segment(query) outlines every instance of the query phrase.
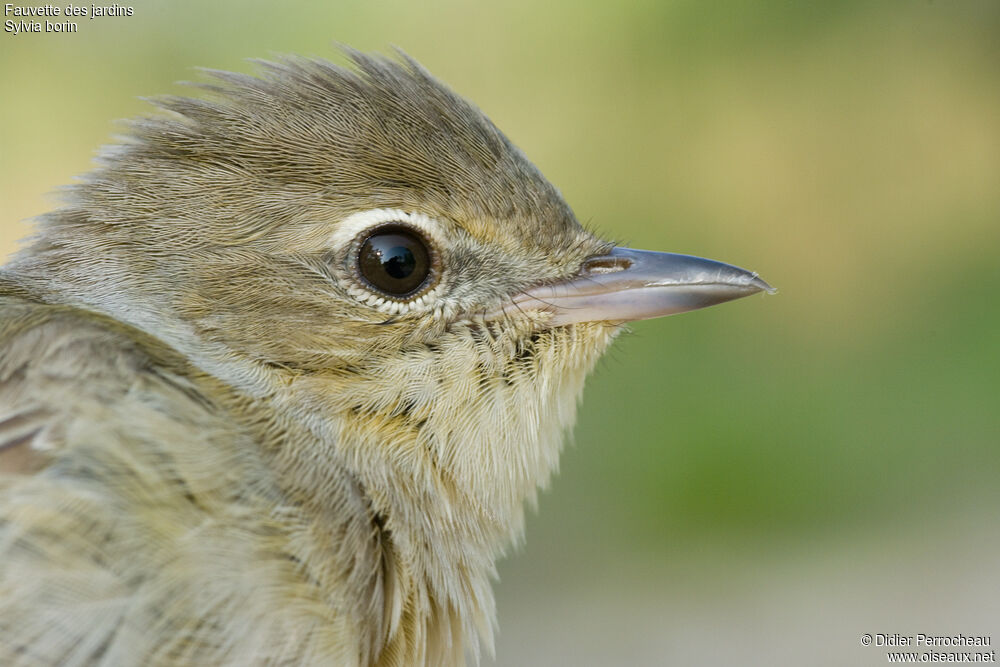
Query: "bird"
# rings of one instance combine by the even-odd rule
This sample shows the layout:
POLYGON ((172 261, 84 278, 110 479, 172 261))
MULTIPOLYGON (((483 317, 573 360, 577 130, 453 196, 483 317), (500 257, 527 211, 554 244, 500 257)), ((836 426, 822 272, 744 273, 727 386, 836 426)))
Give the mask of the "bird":
POLYGON ((523 533, 526 511, 553 473, 589 371, 628 322, 683 312, 773 289, 754 272, 694 256, 631 249, 605 240, 581 225, 559 192, 486 116, 405 54, 373 55, 347 49, 343 63, 291 55, 257 62, 252 74, 208 70, 193 94, 153 98, 155 111, 128 122, 125 134, 99 152, 94 169, 64 190, 58 208, 37 218, 34 236, 0 271, 0 663, 7 665, 460 665, 494 649, 496 562, 523 533))

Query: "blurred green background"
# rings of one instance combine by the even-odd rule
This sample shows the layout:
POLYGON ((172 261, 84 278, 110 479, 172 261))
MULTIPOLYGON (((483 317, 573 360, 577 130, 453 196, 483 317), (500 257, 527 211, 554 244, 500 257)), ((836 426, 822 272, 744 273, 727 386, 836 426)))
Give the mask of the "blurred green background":
POLYGON ((132 18, 79 19, 78 34, 0 34, 0 257, 29 231, 25 221, 55 205, 45 195, 88 169, 95 149, 120 129, 111 121, 150 111, 139 96, 184 92, 174 81, 199 78, 195 66, 251 71, 247 58, 292 52, 336 58, 335 41, 370 51, 400 46, 489 114, 563 192, 583 222, 635 247, 699 254, 756 269, 782 292, 679 317, 635 324, 590 379, 573 445, 564 454, 562 471, 529 524, 526 545, 500 566, 497 665, 885 664, 885 649, 860 646, 861 633, 989 634, 1000 643, 1000 298, 1000 2, 984 1, 715 2, 656 0, 618 2, 199 2, 136 2, 132 18))

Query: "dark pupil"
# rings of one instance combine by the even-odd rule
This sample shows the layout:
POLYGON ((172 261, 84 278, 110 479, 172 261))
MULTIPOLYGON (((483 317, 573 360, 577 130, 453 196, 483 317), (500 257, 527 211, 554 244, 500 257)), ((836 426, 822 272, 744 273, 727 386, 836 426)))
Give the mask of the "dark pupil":
POLYGON ((380 229, 365 240, 360 250, 358 258, 359 270, 364 279, 374 287, 392 296, 401 297, 409 296, 420 288, 428 277, 430 270, 429 253, 422 239, 415 233, 404 227, 388 226, 380 229))
POLYGON ((416 266, 416 260, 413 253, 409 248, 402 246, 396 246, 381 254, 384 268, 389 275, 397 280, 405 278, 412 274, 416 266))

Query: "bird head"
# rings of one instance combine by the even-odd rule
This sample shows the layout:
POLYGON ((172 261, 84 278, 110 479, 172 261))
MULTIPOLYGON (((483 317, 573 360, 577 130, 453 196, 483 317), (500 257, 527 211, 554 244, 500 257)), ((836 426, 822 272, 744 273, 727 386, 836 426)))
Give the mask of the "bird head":
POLYGON ((403 551, 428 561, 453 561, 461 570, 489 569, 502 546, 522 529, 522 507, 554 470, 563 434, 572 424, 585 376, 625 322, 698 308, 770 288, 752 273, 711 260, 618 248, 583 228, 558 192, 483 114, 404 56, 402 62, 352 53, 353 67, 293 58, 261 64, 259 76, 214 72, 204 98, 171 97, 155 100, 166 114, 131 122, 129 136, 102 153, 99 167, 70 190, 65 207, 43 220, 37 243, 18 259, 23 274, 43 275, 61 298, 115 316, 168 342, 205 371, 244 392, 281 419, 305 424, 312 438, 286 445, 278 457, 299 487, 318 496, 330 490, 329 470, 347 471, 359 483, 403 551))

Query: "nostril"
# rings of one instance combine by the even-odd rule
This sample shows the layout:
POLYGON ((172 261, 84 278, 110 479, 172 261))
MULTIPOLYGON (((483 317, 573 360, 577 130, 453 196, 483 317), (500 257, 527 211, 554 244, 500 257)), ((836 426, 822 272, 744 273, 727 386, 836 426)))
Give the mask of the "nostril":
POLYGON ((580 273, 583 274, 602 274, 613 273, 625 270, 631 267, 633 262, 630 258, 610 255, 604 255, 590 258, 584 261, 580 273))

